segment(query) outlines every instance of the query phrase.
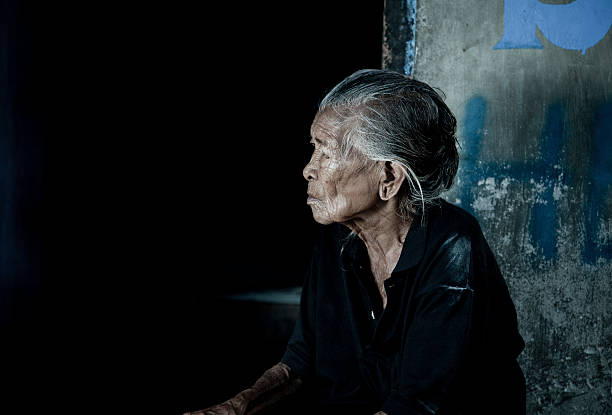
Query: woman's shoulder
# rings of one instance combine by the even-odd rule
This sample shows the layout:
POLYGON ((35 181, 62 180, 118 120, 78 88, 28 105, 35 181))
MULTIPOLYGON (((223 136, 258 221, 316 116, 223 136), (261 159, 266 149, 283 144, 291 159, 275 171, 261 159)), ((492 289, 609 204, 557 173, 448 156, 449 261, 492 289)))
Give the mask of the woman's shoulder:
POLYGON ((430 234, 442 236, 456 236, 469 239, 478 238, 483 238, 482 230, 476 218, 467 211, 460 207, 440 198, 434 205, 430 206, 427 212, 427 221, 430 234))

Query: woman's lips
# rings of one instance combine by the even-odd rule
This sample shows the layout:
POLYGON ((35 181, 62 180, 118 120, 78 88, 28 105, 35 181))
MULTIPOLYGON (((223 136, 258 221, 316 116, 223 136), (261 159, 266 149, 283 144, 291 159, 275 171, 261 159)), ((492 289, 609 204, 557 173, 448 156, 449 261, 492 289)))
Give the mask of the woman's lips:
POLYGON ((317 198, 309 195, 307 199, 307 204, 311 204, 316 202, 320 200, 320 199, 317 198))

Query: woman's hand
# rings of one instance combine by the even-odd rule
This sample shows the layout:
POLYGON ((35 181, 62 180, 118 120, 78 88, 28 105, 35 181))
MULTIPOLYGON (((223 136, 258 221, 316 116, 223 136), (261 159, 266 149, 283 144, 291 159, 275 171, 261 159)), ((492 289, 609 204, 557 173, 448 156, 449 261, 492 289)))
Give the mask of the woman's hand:
POLYGON ((300 387, 302 383, 301 378, 292 373, 291 369, 283 363, 278 363, 268 370, 257 380, 253 386, 243 391, 234 397, 220 404, 198 411, 185 413, 184 415, 246 415, 248 410, 248 415, 253 415, 274 404, 297 391, 300 387))
POLYGON ((224 402, 205 409, 193 412, 188 412, 183 415, 242 415, 246 414, 246 410, 249 402, 245 395, 245 393, 243 392, 228 400, 224 402))

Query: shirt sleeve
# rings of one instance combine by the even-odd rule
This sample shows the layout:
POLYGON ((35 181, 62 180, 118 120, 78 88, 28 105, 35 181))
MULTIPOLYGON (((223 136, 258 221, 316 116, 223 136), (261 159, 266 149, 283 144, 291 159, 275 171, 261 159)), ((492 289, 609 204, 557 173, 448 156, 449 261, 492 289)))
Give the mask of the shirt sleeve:
POLYGON ((460 367, 464 362, 472 325, 474 296, 472 254, 470 237, 456 236, 445 241, 425 270, 417 293, 414 318, 405 332, 399 366, 399 381, 392 389, 381 409, 389 415, 406 414, 434 414, 444 399, 451 383, 460 367))
POLYGON ((309 374, 313 371, 314 361, 314 336, 316 292, 315 257, 314 256, 307 271, 300 299, 300 307, 298 317, 291 336, 288 342, 285 353, 281 361, 291 368, 295 372, 299 375, 304 376, 309 374))

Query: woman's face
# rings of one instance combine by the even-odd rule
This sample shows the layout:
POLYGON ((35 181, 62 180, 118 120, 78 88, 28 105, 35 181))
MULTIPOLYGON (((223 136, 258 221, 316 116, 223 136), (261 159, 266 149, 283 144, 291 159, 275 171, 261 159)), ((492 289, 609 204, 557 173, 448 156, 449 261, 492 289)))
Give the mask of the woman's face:
POLYGON ((303 174, 308 183, 308 197, 307 204, 311 207, 315 221, 322 224, 347 222, 374 208, 378 200, 378 186, 379 172, 375 163, 367 161, 363 156, 359 156, 355 150, 345 159, 341 156, 340 147, 340 137, 343 132, 332 124, 334 115, 325 111, 316 115, 311 128, 311 142, 314 146, 313 153, 309 162, 303 170, 303 174))

